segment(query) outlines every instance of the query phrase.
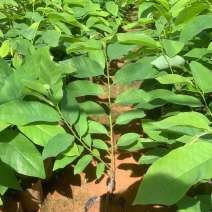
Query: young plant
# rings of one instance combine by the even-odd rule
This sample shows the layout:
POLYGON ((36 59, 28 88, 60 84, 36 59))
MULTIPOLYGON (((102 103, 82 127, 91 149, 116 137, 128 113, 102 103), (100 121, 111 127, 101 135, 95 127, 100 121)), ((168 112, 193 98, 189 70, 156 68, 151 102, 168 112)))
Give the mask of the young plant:
POLYGON ((210 179, 212 175, 210 170, 211 160, 211 100, 210 96, 211 92, 211 84, 210 80, 211 74, 211 25, 209 21, 211 18, 211 1, 181 1, 162 1, 142 2, 139 11, 139 18, 138 22, 125 26, 125 28, 138 28, 145 24, 153 23, 152 28, 144 29, 136 33, 117 34, 118 41, 123 43, 142 44, 143 46, 134 53, 129 54, 124 58, 133 61, 135 57, 141 57, 136 64, 142 64, 150 67, 148 74, 153 79, 145 79, 144 68, 140 76, 144 77, 144 81, 140 88, 146 90, 151 97, 147 104, 142 101, 132 107, 148 110, 159 108, 155 113, 154 120, 142 120, 142 125, 145 132, 148 136, 154 140, 157 147, 145 153, 138 162, 141 164, 153 164, 148 171, 141 183, 134 204, 156 204, 171 205, 176 203, 180 209, 196 211, 211 211, 211 203, 203 201, 203 198, 210 198, 210 195, 197 195, 194 199, 188 196, 183 197, 191 186, 195 186, 206 182, 210 183, 210 179), (155 71, 159 71, 154 76, 155 71))

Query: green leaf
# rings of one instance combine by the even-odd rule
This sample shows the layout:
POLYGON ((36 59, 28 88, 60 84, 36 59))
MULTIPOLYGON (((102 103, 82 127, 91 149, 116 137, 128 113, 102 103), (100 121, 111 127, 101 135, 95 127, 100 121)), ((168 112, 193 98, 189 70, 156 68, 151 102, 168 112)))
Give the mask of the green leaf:
POLYGON ((28 101, 18 100, 16 100, 0 105, 0 120, 4 122, 10 123, 16 125, 25 125, 29 123, 37 121, 56 122, 60 120, 60 117, 55 110, 51 108, 51 107, 44 104, 38 102, 28 101))
MULTIPOLYGON (((103 70, 105 69, 105 56, 103 51, 101 50, 89 50, 88 53, 89 58, 99 63, 103 70)), ((102 49, 102 45, 100 41, 92 39, 91 39, 86 42, 88 46, 100 49, 102 49)))
POLYGON ((157 130, 154 130, 158 128, 151 122, 154 122, 154 120, 149 119, 145 119, 143 120, 142 121, 142 127, 146 134, 151 138, 158 142, 166 142, 168 141, 168 137, 166 132, 162 132, 157 130))
POLYGON ((31 54, 32 53, 36 50, 35 49, 32 43, 28 40, 24 39, 21 39, 16 41, 17 43, 17 47, 18 53, 23 55, 27 55, 28 50, 31 54))
POLYGON ((154 19, 150 17, 151 18, 139 18, 137 22, 134 22, 123 26, 123 28, 127 30, 130 29, 136 28, 142 26, 140 25, 145 25, 153 23, 155 23, 155 20, 154 19))
POLYGON ((175 56, 176 55, 183 49, 184 45, 185 44, 178 41, 175 41, 164 39, 162 41, 163 48, 165 49, 166 53, 170 58, 175 56))
POLYGON ((18 126, 19 130, 24 134, 36 144, 44 147, 48 144, 49 140, 55 136, 62 133, 65 133, 65 131, 59 124, 55 123, 35 122, 37 123, 26 124, 28 125, 22 126, 18 126))
POLYGON ((95 156, 100 157, 100 154, 98 150, 97 149, 93 149, 92 152, 95 156))
POLYGON ((111 28, 107 26, 106 26, 103 24, 96 24, 91 26, 93 27, 91 28, 95 28, 99 29, 108 33, 112 33, 113 32, 111 28))
POLYGON ((39 152, 33 144, 24 136, 13 130, 4 130, 4 131, 0 133, 0 150, 1 160, 5 163, 9 165, 11 167, 17 172, 24 175, 42 178, 43 179, 45 178, 45 174, 43 162, 41 156, 39 152), (12 154, 12 159, 11 157, 12 154))
MULTIPOLYGON (((71 45, 71 46, 66 49, 67 54, 69 54, 73 52, 83 51, 94 50, 99 50, 99 48, 92 47, 88 46, 89 45, 85 43, 87 42, 76 42, 72 44, 71 45)), ((69 61, 68 59, 67 61, 69 61)))
POLYGON ((75 71, 77 70, 71 66, 67 64, 62 64, 59 66, 59 70, 60 70, 62 75, 65 74, 71 74, 75 71))
POLYGON ((139 159, 138 163, 141 164, 152 164, 154 163, 170 152, 170 150, 163 148, 155 148, 157 149, 152 149, 144 153, 140 159, 139 159))
POLYGON ((208 5, 204 3, 199 3, 195 4, 191 4, 191 5, 187 7, 179 13, 175 21, 175 23, 176 25, 183 24, 187 23, 198 15, 203 11, 207 9, 208 9, 208 5))
POLYGON ((97 84, 95 84, 89 81, 85 80, 78 80, 73 82, 72 82, 67 86, 69 91, 70 91, 73 96, 76 97, 90 95, 99 95, 104 94, 104 90, 97 84))
POLYGON ((141 63, 133 63, 135 64, 130 64, 123 67, 117 72, 116 73, 114 77, 114 84, 116 84, 124 82, 131 82, 137 80, 142 80, 152 78, 158 73, 156 70, 152 69, 152 67, 148 65, 145 65, 141 63))
MULTIPOLYGON (((58 21, 53 23, 63 32, 67 35, 72 35, 70 30, 65 23, 63 23, 58 21)), ((67 8, 66 6, 64 9, 67 8)))
POLYGON ((26 28, 28 29, 23 29, 19 30, 19 33, 25 38, 29 40, 33 40, 33 38, 34 38, 36 34, 36 30, 32 28, 26 28))
POLYGON ((153 4, 154 7, 157 8, 158 12, 163 16, 163 18, 167 20, 167 22, 170 22, 172 18, 171 14, 167 12, 167 10, 162 6, 158 4, 153 4))
POLYGON ((40 66, 41 66, 41 70, 40 72, 39 79, 40 83, 44 85, 46 84, 50 86, 51 90, 52 91, 49 91, 53 93, 54 101, 55 99, 56 103, 59 103, 63 95, 62 87, 63 85, 61 73, 53 61, 49 60, 45 55, 43 55, 40 66))
POLYGON ((76 143, 71 143, 73 144, 69 147, 63 152, 61 154, 69 157, 76 156, 80 156, 79 150, 78 149, 78 145, 77 147, 76 143))
POLYGON ((97 76, 105 74, 102 68, 99 63, 94 60, 93 60, 89 58, 84 57, 80 56, 82 57, 75 57, 68 60, 69 64, 77 70, 71 75, 75 76, 73 77, 82 78, 97 76))
POLYGON ((146 101, 142 101, 138 104, 133 105, 133 108, 137 108, 145 110, 150 110, 155 108, 160 107, 168 103, 167 101, 160 99, 153 99, 153 100, 147 103, 146 101))
POLYGON ((74 125, 76 130, 80 136, 86 135, 84 134, 86 133, 88 129, 87 118, 85 111, 81 108, 80 107, 79 115, 77 120, 75 124, 74 125))
POLYGON ((94 139, 93 142, 92 146, 96 148, 101 149, 108 151, 108 147, 106 143, 103 141, 99 139, 94 139))
POLYGON ((83 107, 83 109, 85 112, 87 116, 95 115, 98 116, 102 116, 106 115, 105 110, 98 104, 94 102, 90 101, 85 101, 87 102, 81 103, 79 104, 82 109, 83 107))
POLYGON ((111 1, 107 1, 109 2, 106 2, 106 7, 107 11, 116 17, 118 14, 118 10, 119 10, 118 6, 115 2, 111 1))
POLYGON ((24 86, 23 82, 22 81, 23 79, 34 80, 38 78, 39 72, 40 70, 37 64, 34 60, 33 57, 28 54, 25 58, 26 60, 26 62, 21 66, 12 74, 6 79, 5 84, 0 94, 0 104, 2 104, 20 98, 22 90, 24 86))
POLYGON ((211 162, 212 158, 211 154, 212 148, 212 144, 204 142, 200 142, 187 146, 181 147, 172 151, 167 155, 162 158, 151 166, 143 179, 138 191, 136 198, 133 204, 158 204, 171 205, 175 203, 181 199, 185 194, 188 189, 194 184, 200 180, 205 179, 211 178, 212 174, 212 170, 207 168, 211 162))
POLYGON ((122 105, 126 105, 136 103, 140 103, 141 101, 148 102, 149 102, 152 96, 150 95, 146 92, 142 90, 130 89, 132 90, 129 90, 125 92, 118 96, 115 102, 117 104, 122 105))
POLYGON ((199 59, 203 57, 205 55, 209 53, 212 53, 210 52, 212 51, 208 52, 208 49, 206 48, 195 48, 193 49, 184 55, 184 56, 188 57, 199 58, 199 59))
POLYGON ((156 80, 157 80, 162 84, 191 84, 192 86, 192 82, 187 78, 180 75, 174 74, 167 74, 169 75, 165 75, 161 77, 156 78, 156 80))
POLYGON ((150 11, 151 12, 156 9, 153 7, 153 3, 151 2, 143 2, 140 6, 138 12, 138 18, 146 18, 150 11))
POLYGON ((67 165, 72 163, 73 161, 77 159, 77 157, 69 157, 62 155, 59 154, 56 159, 54 164, 53 171, 55 171, 61 168, 63 168, 67 165))
POLYGON ((44 160, 49 157, 55 157, 59 154, 64 151, 70 146, 72 145, 75 139, 75 137, 69 134, 63 133, 61 134, 59 134, 50 139, 48 143, 45 147, 43 151, 42 158, 44 160))
MULTIPOLYGON (((52 106, 54 106, 54 104, 43 96, 43 95, 25 86, 24 88, 23 86, 23 89, 21 94, 22 94, 20 98, 18 99, 24 99, 26 96, 31 96, 29 97, 28 98, 28 100, 35 100, 35 98, 31 97, 32 96, 36 97, 36 99, 37 101, 37 98, 42 101, 43 101, 52 106)), ((27 100, 27 98, 25 99, 27 100)))
POLYGON ((210 80, 212 76, 212 72, 201 64, 197 62, 193 61, 190 64, 190 69, 191 67, 192 74, 194 78, 195 82, 198 86, 203 92, 207 91, 208 89, 212 87, 211 82, 210 80))
POLYGON ((4 163, 3 163, 1 159, 0 160, 0 174, 1 172, 0 179, 0 184, 6 187, 15 189, 19 190, 23 190, 22 189, 18 181, 14 175, 14 174, 11 168, 4 163))
POLYGON ((20 65, 21 67, 22 62, 18 54, 16 52, 13 59, 13 66, 17 69, 20 65))
POLYGON ((84 156, 79 160, 74 169, 74 174, 79 174, 83 172, 83 171, 92 160, 92 156, 90 155, 86 155, 84 156))
MULTIPOLYGON (((211 203, 211 195, 199 195, 194 198, 197 200, 198 200, 206 205, 211 208, 212 204, 211 203)), ((208 182, 208 180, 204 180, 207 182, 208 182)))
POLYGON ((94 121, 89 121, 88 124, 89 130, 88 128, 88 133, 91 134, 107 134, 107 130, 103 125, 98 122, 94 121))
MULTIPOLYGON (((0 19, 4 19, 8 17, 4 14, 5 13, 0 12, 0 19)), ((3 37, 2 35, 1 37, 3 37)))
POLYGON ((52 12, 54 13, 48 13, 48 16, 50 19, 51 20, 55 19, 61 21, 75 26, 81 28, 85 31, 89 31, 89 29, 85 26, 77 21, 74 17, 74 16, 71 15, 67 13, 56 13, 52 12))
POLYGON ((50 45, 52 47, 57 47, 59 42, 59 39, 61 35, 60 32, 59 32, 56 30, 52 30, 44 32, 43 37, 44 43, 46 43, 50 45))
POLYGON ((82 135, 82 140, 86 143, 84 144, 88 145, 90 148, 92 143, 91 135, 87 133, 83 136, 82 135))
POLYGON ((89 3, 88 2, 87 0, 64 0, 63 3, 64 4, 71 4, 76 5, 74 4, 78 5, 85 6, 89 3))
POLYGON ((20 6, 13 0, 6 0, 8 1, 4 1, 3 0, 4 4, 9 5, 16 7, 20 6))
POLYGON ((175 1, 173 2, 173 6, 170 11, 170 12, 174 12, 177 11, 182 8, 189 4, 193 3, 194 2, 196 1, 194 0, 178 0, 180 1, 175 1), (177 4, 174 4, 175 3, 177 4))
POLYGON ((140 45, 153 47, 157 47, 157 44, 155 40, 149 36, 147 35, 140 34, 126 33, 118 33, 117 36, 118 42, 122 44, 129 44, 140 45))
POLYGON ((107 53, 108 57, 112 60, 120 57, 121 56, 125 55, 125 54, 134 49, 136 49, 134 48, 138 45, 124 45, 116 43, 117 44, 109 44, 107 49, 107 53))
POLYGON ((180 42, 186 43, 189 40, 198 34, 202 31, 204 30, 212 27, 212 15, 200 15, 193 19, 184 26, 181 32, 180 37, 180 42))
POLYGON ((104 11, 95 11, 93 12, 89 12, 88 15, 93 16, 97 16, 108 17, 110 14, 108 12, 104 11))
POLYGON ((23 80, 23 84, 29 88, 34 90, 44 95, 48 96, 48 92, 44 86, 40 83, 38 81, 26 80, 23 79, 22 82, 23 80))
POLYGON ((2 44, 0 48, 0 56, 3 58, 7 56, 9 54, 10 50, 10 41, 9 40, 5 40, 2 44))
POLYGON ((164 100, 168 102, 171 102, 175 104, 184 105, 188 105, 192 107, 199 107, 203 106, 201 102, 196 98, 192 96, 176 94, 168 90, 162 89, 156 89, 158 90, 153 90, 148 93, 153 96, 151 100, 159 98, 164 100))
POLYGON ((0 121, 0 132, 7 128, 9 125, 10 127, 10 124, 0 121))
POLYGON ((185 60, 181 57, 177 55, 175 57, 171 58, 170 59, 167 55, 166 58, 163 56, 158 57, 157 59, 150 63, 155 66, 160 70, 168 69, 169 67, 169 63, 171 67, 174 66, 178 66, 182 67, 185 63, 185 60))
POLYGON ((122 114, 117 118, 116 123, 117 124, 121 125, 126 124, 128 124, 131 120, 145 117, 146 115, 143 110, 129 110, 131 111, 127 111, 122 114))
POLYGON ((161 4, 168 10, 170 10, 170 8, 169 3, 165 0, 157 0, 157 2, 161 4))
POLYGON ((90 17, 89 17, 86 23, 86 26, 89 28, 95 24, 95 23, 99 21, 99 18, 92 16, 90 17))
POLYGON ((193 211, 194 212, 203 212, 201 211, 207 212, 211 212, 211 211, 210 207, 205 204, 203 203, 205 202, 202 202, 196 199, 194 199, 190 197, 183 197, 178 203, 177 201, 177 205, 179 208, 188 210, 189 209, 193 211))
POLYGON ((105 167, 104 163, 99 163, 97 167, 96 172, 97 179, 100 179, 104 171, 105 167))
POLYGON ((195 212, 193 210, 189 209, 184 209, 186 210, 183 209, 181 210, 176 211, 179 212, 195 212))
POLYGON ((169 117, 163 120, 158 122, 154 122, 153 124, 160 129, 166 129, 170 128, 174 126, 185 126, 208 130, 209 128, 207 122, 201 118, 190 112, 190 113, 185 112, 171 117, 169 117))
POLYGON ((4 195, 4 194, 8 189, 8 188, 1 185, 0 186, 0 195, 4 195))
POLYGON ((123 135, 118 139, 117 144, 118 147, 126 146, 130 145, 136 141, 140 138, 140 135, 135 133, 128 133, 123 135))
POLYGON ((72 94, 68 89, 65 89, 64 92, 63 97, 61 103, 61 111, 63 115, 68 123, 73 124, 75 123, 79 115, 79 106, 77 101, 72 94))
POLYGON ((129 145, 125 146, 119 146, 119 149, 124 150, 130 151, 134 151, 145 148, 154 147, 158 146, 158 143, 153 141, 153 140, 146 138, 139 138, 138 140, 129 145))
POLYGON ((13 72, 12 68, 8 65, 6 61, 0 57, 0 83, 4 85, 7 78, 12 74, 13 74, 13 72))

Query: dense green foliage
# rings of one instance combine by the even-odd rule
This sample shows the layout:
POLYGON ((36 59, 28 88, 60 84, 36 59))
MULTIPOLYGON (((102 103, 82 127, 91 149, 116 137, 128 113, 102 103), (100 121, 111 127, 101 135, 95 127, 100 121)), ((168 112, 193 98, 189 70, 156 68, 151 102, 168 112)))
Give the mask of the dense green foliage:
POLYGON ((152 164, 141 183, 134 204, 158 204, 171 205, 177 203, 181 211, 206 212, 212 208, 210 195, 200 195, 193 198, 184 196, 189 188, 205 182, 210 184, 212 157, 211 151, 212 131, 211 125, 212 105, 211 95, 212 89, 212 64, 211 60, 212 48, 211 39, 212 17, 211 13, 212 1, 176 0, 135 1, 67 0, 24 1, 14 0, 6 0, 1 3, 0 62, 0 192, 2 196, 8 188, 21 189, 17 179, 22 175, 45 179, 43 160, 49 157, 56 157, 53 170, 62 168, 78 159, 74 170, 75 174, 81 173, 93 159, 97 160, 96 177, 100 178, 105 169, 113 170, 113 149, 114 145, 121 149, 128 151, 133 151, 147 147, 153 147, 139 159, 138 164, 152 164), (112 111, 110 94, 111 86, 121 83, 123 87, 130 83, 139 80, 144 80, 138 90, 132 89, 125 92, 116 98, 115 104, 122 105, 131 105, 134 109, 121 114, 116 120, 112 120, 112 111), (97 103, 90 101, 78 103, 76 98, 86 96, 104 94, 108 97, 109 105, 110 136, 103 125, 91 119, 91 115, 102 116, 106 114, 103 108, 97 103), (124 125, 139 117, 147 137, 143 138, 138 134, 133 132, 122 135, 115 144, 112 136, 114 124, 124 125), (130 63, 117 71, 112 84, 109 69, 111 61, 124 55, 123 61, 130 63), (129 4, 139 8, 138 13, 138 22, 130 23, 125 19, 126 13, 130 9, 129 4), (106 79, 108 83, 108 91, 104 91, 100 85, 89 80, 89 77, 101 77, 106 79), (98 139, 92 139, 92 134, 107 134, 111 140, 111 146, 98 139), (105 163, 102 159, 98 149, 106 151, 111 157, 111 165, 105 163), (122 24, 124 29, 139 28, 137 32, 127 32, 119 31, 122 24), (62 126, 58 124, 59 120, 63 122, 71 133, 67 134, 62 126), (153 114, 152 119, 144 119, 145 113, 153 114))

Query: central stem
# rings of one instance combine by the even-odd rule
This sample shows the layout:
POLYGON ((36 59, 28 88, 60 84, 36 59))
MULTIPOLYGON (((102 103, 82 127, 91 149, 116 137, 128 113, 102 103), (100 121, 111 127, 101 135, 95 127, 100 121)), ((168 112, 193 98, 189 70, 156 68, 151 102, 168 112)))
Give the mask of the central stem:
POLYGON ((110 131, 111 147, 111 171, 115 170, 114 169, 114 164, 113 166, 114 162, 113 159, 114 155, 114 151, 113 136, 113 130, 112 115, 112 111, 111 96, 111 88, 112 84, 111 86, 110 81, 109 65, 110 64, 107 60, 107 72, 108 88, 108 96, 109 112, 109 117, 110 127, 110 131))
POLYGON ((112 85, 110 83, 110 75, 109 68, 110 62, 108 62, 107 57, 106 51, 105 54, 105 58, 107 66, 107 76, 108 86, 108 95, 109 113, 110 130, 111 148, 111 162, 110 177, 110 181, 108 185, 108 189, 106 197, 106 203, 105 212, 109 212, 108 211, 109 200, 110 194, 114 188, 115 184, 115 180, 114 165, 114 152, 113 135, 113 129, 112 112, 111 95, 111 89, 112 85))

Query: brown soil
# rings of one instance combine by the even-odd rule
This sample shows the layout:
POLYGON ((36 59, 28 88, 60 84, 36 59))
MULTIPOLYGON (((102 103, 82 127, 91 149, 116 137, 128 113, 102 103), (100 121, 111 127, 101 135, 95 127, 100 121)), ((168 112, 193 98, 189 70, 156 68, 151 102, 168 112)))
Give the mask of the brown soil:
MULTIPOLYGON (((93 204, 91 206, 86 212, 105 212, 106 204, 106 199, 102 197, 97 197, 97 198, 93 204)), ((107 208, 109 212, 126 212, 124 207, 120 205, 119 201, 118 203, 118 197, 117 199, 115 195, 113 196, 116 198, 110 198, 109 205, 108 203, 108 208, 107 208)))

